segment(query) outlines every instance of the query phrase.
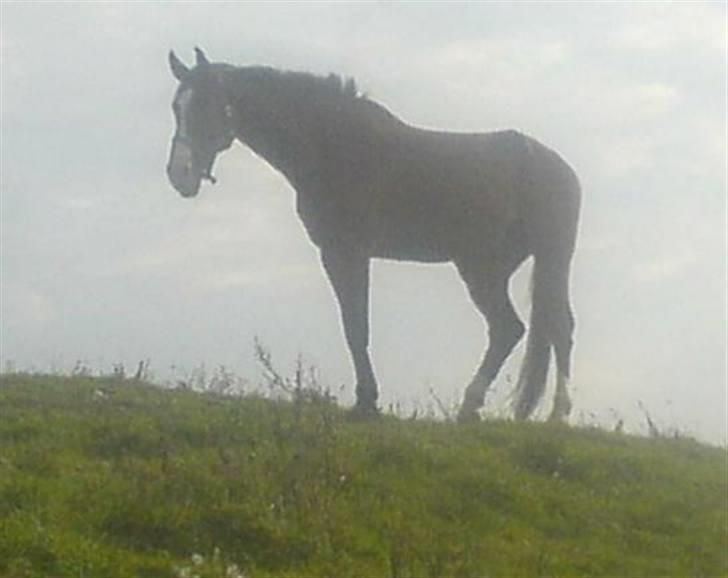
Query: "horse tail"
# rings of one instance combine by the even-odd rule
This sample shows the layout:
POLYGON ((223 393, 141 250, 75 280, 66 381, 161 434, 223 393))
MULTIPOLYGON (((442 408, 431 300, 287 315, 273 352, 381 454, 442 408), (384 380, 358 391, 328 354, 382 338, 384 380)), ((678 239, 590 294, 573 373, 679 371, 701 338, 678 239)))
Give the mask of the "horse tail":
POLYGON ((552 202, 548 208, 537 212, 539 220, 530 227, 533 238, 532 308, 525 356, 514 394, 514 411, 516 419, 526 419, 535 410, 544 393, 553 348, 557 370, 561 378, 566 379, 570 376, 570 362, 573 340, 574 320, 569 299, 569 280, 571 261, 574 249, 580 200, 580 187, 574 173, 569 168, 567 186, 551 198, 552 202))

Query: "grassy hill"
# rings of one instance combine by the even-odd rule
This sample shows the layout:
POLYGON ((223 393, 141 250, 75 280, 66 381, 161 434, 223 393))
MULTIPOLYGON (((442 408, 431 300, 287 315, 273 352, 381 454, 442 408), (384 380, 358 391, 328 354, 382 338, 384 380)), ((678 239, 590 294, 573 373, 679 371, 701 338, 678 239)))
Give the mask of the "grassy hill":
POLYGON ((273 401, 256 396, 228 397, 162 389, 136 382, 109 379, 4 375, 0 382, 0 576, 153 577, 418 576, 574 576, 687 577, 728 576, 726 451, 683 439, 651 439, 537 423, 489 422, 464 426, 427 420, 403 420, 387 416, 368 422, 353 421, 325 394, 305 389, 292 401, 273 401))

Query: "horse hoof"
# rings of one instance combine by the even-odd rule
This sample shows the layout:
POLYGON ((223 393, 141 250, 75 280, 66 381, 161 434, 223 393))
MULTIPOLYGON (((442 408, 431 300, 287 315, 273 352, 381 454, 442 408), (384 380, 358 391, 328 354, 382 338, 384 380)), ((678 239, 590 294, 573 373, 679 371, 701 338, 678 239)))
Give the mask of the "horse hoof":
POLYGON ((349 418, 353 421, 365 421, 380 417, 380 410, 374 405, 364 405, 357 404, 349 411, 349 418))
POLYGON ((572 408, 571 402, 567 399, 566 400, 556 398, 552 411, 549 417, 550 422, 562 423, 567 424, 572 408))
POLYGON ((470 409, 462 408, 459 412, 457 416, 457 422, 461 424, 473 423, 477 423, 481 421, 480 415, 478 411, 474 409, 470 409))
POLYGON ((548 421, 552 423, 568 424, 569 417, 569 413, 558 412, 554 411, 549 416, 548 421))

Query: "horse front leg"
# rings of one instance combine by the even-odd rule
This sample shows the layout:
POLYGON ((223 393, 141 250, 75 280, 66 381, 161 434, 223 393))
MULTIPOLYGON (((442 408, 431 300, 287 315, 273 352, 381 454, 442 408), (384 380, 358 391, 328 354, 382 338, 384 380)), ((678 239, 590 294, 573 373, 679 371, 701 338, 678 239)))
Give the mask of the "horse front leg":
POLYGON ((369 340, 369 280, 370 258, 353 251, 349 251, 338 248, 328 248, 321 251, 323 265, 338 300, 346 339, 356 372, 356 412, 364 414, 377 413, 376 403, 378 395, 378 389, 368 350, 369 340))

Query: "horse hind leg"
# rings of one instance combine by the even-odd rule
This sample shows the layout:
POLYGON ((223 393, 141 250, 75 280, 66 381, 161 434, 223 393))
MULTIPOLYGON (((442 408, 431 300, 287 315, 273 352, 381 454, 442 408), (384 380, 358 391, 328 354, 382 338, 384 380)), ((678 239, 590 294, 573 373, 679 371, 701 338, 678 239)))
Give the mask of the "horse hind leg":
POLYGON ((503 364, 525 332, 524 325, 516 314, 508 292, 508 280, 511 272, 491 277, 481 272, 474 273, 469 266, 457 263, 458 269, 465 282, 473 301, 484 317, 488 325, 489 341, 483 360, 467 388, 458 416, 459 422, 478 420, 478 411, 483 405, 487 389, 495 379, 503 364))
POLYGON ((574 319, 568 300, 568 289, 566 299, 561 303, 562 311, 560 318, 562 322, 557 325, 557 330, 554 339, 554 351, 556 360, 557 372, 556 387, 552 412, 548 419, 552 421, 566 421, 571 413, 572 405, 567 386, 570 373, 570 361, 573 342, 574 319))
POLYGON ((568 377, 563 373, 559 371, 557 375, 556 388, 553 407, 549 417, 549 421, 561 422, 565 422, 571 413, 572 405, 567 386, 568 382, 568 377))

